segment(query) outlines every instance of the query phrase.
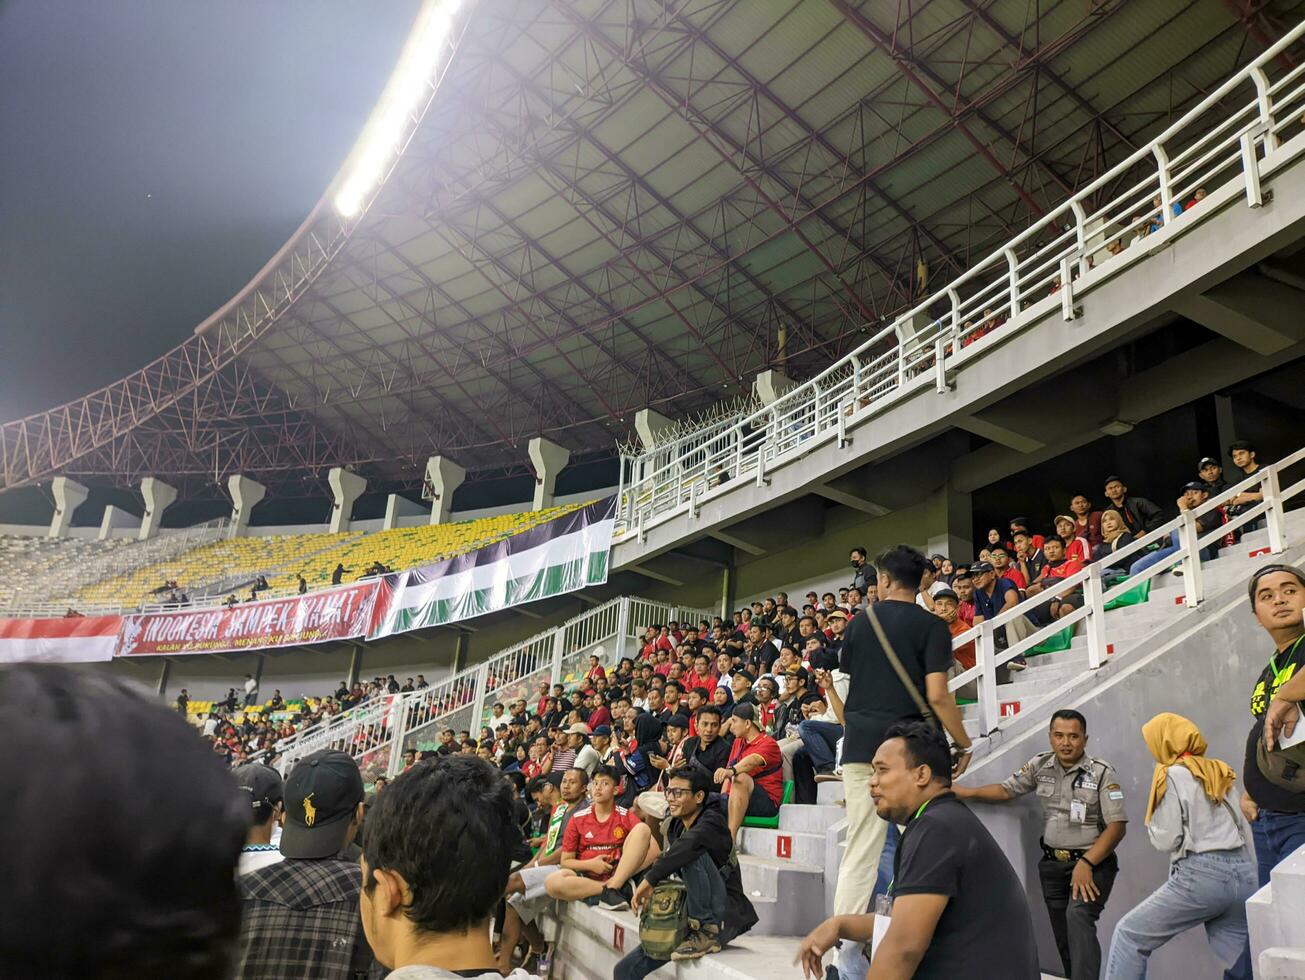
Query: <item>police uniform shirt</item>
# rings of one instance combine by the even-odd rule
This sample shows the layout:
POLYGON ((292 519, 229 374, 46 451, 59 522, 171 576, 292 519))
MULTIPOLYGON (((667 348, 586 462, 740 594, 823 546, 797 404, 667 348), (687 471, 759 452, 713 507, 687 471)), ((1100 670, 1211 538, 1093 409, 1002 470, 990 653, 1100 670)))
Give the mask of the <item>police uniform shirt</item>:
POLYGON ((1001 784, 1012 798, 1035 791, 1043 811, 1045 822, 1043 838, 1046 847, 1079 850, 1089 848, 1109 823, 1127 821, 1123 793, 1115 770, 1107 762, 1085 755, 1068 770, 1062 767, 1053 751, 1047 751, 1036 756, 1001 784))

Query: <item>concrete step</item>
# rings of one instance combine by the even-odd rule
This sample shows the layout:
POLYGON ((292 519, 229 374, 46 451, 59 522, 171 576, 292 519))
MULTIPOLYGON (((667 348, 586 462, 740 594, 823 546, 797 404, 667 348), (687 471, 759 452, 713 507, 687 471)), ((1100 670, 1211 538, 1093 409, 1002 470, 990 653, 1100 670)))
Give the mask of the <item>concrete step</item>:
POLYGON ((1271 947, 1260 952, 1255 975, 1260 980, 1305 980, 1305 949, 1297 948, 1271 947))
POLYGON ((846 812, 842 805, 845 799, 843 784, 841 781, 817 783, 817 803, 822 806, 829 805, 834 805, 846 812))
POLYGON ((789 859, 746 854, 739 854, 740 869, 744 892, 756 909, 760 920, 754 932, 763 935, 804 935, 825 919, 826 896, 823 848, 823 840, 819 864, 803 863, 789 859))
POLYGON ((785 804, 780 811, 780 830, 787 832, 811 832, 822 833, 833 824, 845 818, 846 812, 844 808, 836 805, 802 804, 785 804))
POLYGON ((790 860, 800 864, 823 865, 826 843, 824 830, 810 832, 763 828, 745 827, 740 830, 737 844, 740 855, 746 855, 790 860))

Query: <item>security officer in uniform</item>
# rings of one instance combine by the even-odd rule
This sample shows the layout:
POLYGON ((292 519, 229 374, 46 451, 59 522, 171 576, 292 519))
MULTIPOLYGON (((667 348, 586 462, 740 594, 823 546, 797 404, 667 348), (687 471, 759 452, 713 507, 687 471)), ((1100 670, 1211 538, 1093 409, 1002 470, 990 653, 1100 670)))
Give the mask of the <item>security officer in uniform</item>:
POLYGON ((1043 895, 1065 971, 1072 980, 1099 980, 1102 955, 1095 926, 1108 898, 1119 867, 1114 850, 1125 836, 1126 822, 1123 794, 1113 766, 1086 754, 1086 721, 1078 711, 1063 709, 1053 713, 1050 728, 1051 751, 1038 754, 1005 782, 973 788, 953 785, 957 797, 996 803, 1036 792, 1046 822, 1040 844, 1043 854, 1039 867, 1043 895))

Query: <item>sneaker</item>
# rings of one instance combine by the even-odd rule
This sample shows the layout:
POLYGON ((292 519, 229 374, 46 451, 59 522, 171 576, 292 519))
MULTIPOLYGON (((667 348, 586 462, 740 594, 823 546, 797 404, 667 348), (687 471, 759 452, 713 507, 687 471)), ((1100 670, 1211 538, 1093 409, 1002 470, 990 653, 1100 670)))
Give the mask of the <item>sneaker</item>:
POLYGON ((599 897, 598 907, 605 910, 614 911, 626 910, 630 908, 629 902, 632 895, 632 889, 628 882, 619 889, 604 887, 599 897))
POLYGON ((814 778, 816 783, 833 782, 842 781, 842 775, 831 769, 816 773, 814 778))
POLYGON ((1028 665, 1023 656, 1019 656, 1009 661, 1005 665, 1010 672, 1014 673, 1022 671, 1026 669, 1028 665))
POLYGON ((719 925, 704 925, 700 929, 691 931, 673 953, 671 958, 674 962, 695 959, 707 954, 721 951, 721 945, 719 941, 719 925))

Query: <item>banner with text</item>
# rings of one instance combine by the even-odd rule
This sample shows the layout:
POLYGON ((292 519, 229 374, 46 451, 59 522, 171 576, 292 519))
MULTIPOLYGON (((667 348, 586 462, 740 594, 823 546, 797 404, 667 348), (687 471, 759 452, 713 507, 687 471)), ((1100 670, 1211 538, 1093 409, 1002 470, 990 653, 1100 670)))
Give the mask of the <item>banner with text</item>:
POLYGON ((232 652, 303 645, 361 637, 367 633, 378 596, 384 594, 378 579, 352 585, 318 591, 295 597, 244 603, 222 608, 132 615, 123 617, 117 656, 168 655, 232 652))
POLYGON ((478 550, 425 567, 384 577, 385 600, 378 600, 369 637, 378 638, 402 632, 451 623, 606 582, 617 498, 609 497, 478 550))

